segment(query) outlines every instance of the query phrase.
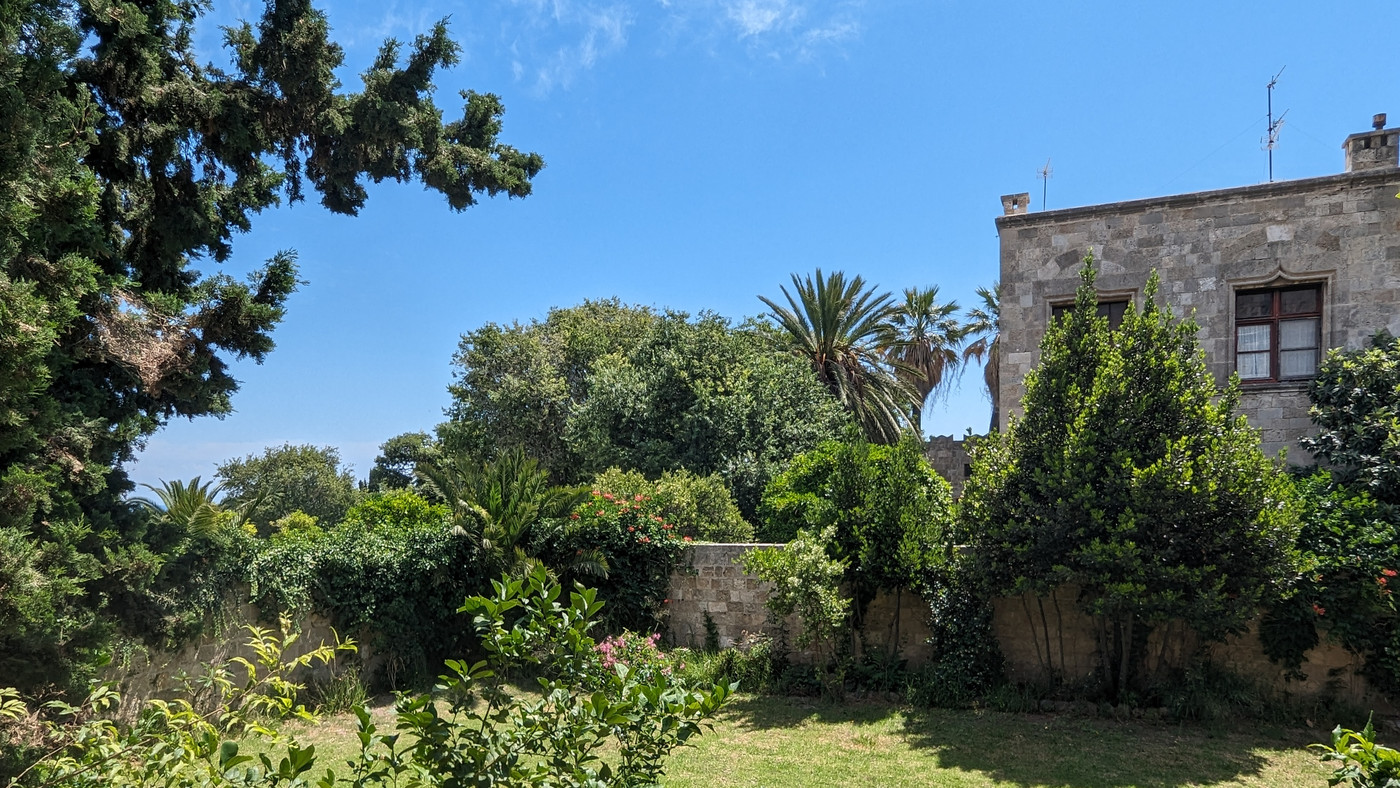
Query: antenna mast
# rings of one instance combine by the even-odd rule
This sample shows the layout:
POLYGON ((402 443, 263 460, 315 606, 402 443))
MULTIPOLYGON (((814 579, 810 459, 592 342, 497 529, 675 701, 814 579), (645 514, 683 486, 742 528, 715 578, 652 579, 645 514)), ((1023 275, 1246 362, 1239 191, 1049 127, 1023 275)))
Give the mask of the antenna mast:
POLYGON ((1282 113, 1276 121, 1273 117, 1272 110, 1272 93, 1280 76, 1286 68, 1285 64, 1266 86, 1268 103, 1268 133, 1266 139, 1266 148, 1268 152, 1268 176, 1269 182, 1273 182, 1273 151, 1277 144, 1280 130, 1283 124, 1287 109, 1282 113))
POLYGON ((1046 198, 1048 191, 1048 180, 1052 174, 1052 170, 1049 157, 1044 167, 1038 170, 1038 176, 1043 180, 1042 201, 1042 211, 1047 209, 1046 198))

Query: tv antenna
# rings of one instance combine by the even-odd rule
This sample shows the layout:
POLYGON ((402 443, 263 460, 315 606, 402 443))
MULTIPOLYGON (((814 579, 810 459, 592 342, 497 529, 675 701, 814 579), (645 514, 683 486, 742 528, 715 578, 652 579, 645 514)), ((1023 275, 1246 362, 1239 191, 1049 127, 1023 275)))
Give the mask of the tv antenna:
POLYGON ((1268 102, 1268 131, 1264 146, 1268 152, 1268 181, 1273 183, 1273 152, 1278 142, 1279 134, 1288 110, 1286 110, 1275 120, 1272 113, 1272 93, 1280 76, 1286 68, 1285 64, 1266 86, 1268 102))
POLYGON ((1048 180, 1052 175, 1053 171, 1051 167, 1050 158, 1047 158, 1046 164, 1038 170, 1038 175, 1042 180, 1042 211, 1046 209, 1046 198, 1048 191, 1048 180))

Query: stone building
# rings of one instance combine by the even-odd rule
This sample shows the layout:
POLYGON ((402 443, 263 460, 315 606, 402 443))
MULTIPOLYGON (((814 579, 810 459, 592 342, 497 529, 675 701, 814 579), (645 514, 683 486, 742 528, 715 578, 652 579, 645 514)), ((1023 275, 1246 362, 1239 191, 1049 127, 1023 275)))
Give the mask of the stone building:
POLYGON ((1116 319, 1130 300, 1140 305, 1148 275, 1155 268, 1161 277, 1160 297, 1179 316, 1194 313, 1210 369, 1222 385, 1234 371, 1242 378, 1241 411, 1261 430, 1267 451, 1288 447, 1288 458, 1302 463, 1310 458, 1296 443, 1310 431, 1306 385, 1326 348, 1359 348, 1378 330, 1400 331, 1400 129, 1385 127, 1385 115, 1376 115, 1373 130, 1352 135, 1344 141, 1345 169, 1341 174, 1234 188, 1034 213, 1030 213, 1028 194, 1003 196, 1004 215, 995 220, 1000 235, 1002 428, 1009 413, 1019 413, 1026 373, 1038 362, 1038 345, 1053 314, 1073 303, 1083 257, 1092 249, 1097 260, 1100 313, 1116 319))

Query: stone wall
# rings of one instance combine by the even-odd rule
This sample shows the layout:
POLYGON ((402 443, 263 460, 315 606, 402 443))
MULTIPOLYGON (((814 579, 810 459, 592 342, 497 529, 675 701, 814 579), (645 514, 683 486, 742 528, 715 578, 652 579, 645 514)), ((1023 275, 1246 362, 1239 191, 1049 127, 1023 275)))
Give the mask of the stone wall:
MULTIPOLYGON (((1149 272, 1155 268, 1162 279, 1160 298, 1179 316, 1193 314, 1201 327, 1200 341, 1216 379, 1223 384, 1234 368, 1234 291, 1299 283, 1320 283, 1323 289, 1322 347, 1359 348, 1378 329, 1400 334, 1400 202, 1400 169, 1392 164, 1374 169, 1294 181, 1061 210, 1001 216, 996 221, 1001 240, 1001 398, 1003 418, 1019 410, 1026 373, 1038 362, 1038 347, 1055 305, 1073 301, 1083 256, 1092 249, 1099 266, 1098 286, 1101 300, 1129 297, 1140 305, 1149 272)), ((1287 446, 1291 460, 1308 460, 1296 441, 1310 430, 1304 381, 1245 385, 1240 407, 1254 426, 1262 428, 1265 447, 1270 453, 1287 446)))
MULTIPOLYGON (((276 625, 260 621, 257 606, 246 604, 228 608, 221 617, 226 623, 219 630, 210 632, 199 640, 176 651, 139 649, 124 660, 114 661, 101 678, 116 684, 122 697, 115 716, 119 721, 132 722, 140 709, 153 699, 171 700, 183 695, 181 676, 197 677, 211 664, 222 664, 238 656, 256 662, 253 650, 246 645, 250 634, 245 628, 249 624, 276 631, 276 625)), ((328 618, 312 612, 293 624, 292 631, 297 638, 284 652, 283 661, 289 661, 323 645, 335 644, 336 634, 328 618)), ((351 660, 358 667, 371 671, 378 664, 361 640, 357 654, 340 656, 341 663, 351 660)), ((314 671, 295 677, 301 682, 318 676, 314 671)), ((235 666, 229 666, 238 681, 244 677, 243 671, 235 666)))
MULTIPOLYGON (((1014 681, 1035 681, 1044 679, 1048 670, 1056 672, 1067 684, 1093 677, 1100 660, 1096 621, 1076 608, 1076 588, 1067 585, 1044 599, 1026 595, 994 600, 993 630, 1006 660, 1006 673, 1014 681)), ((1329 693, 1359 706, 1394 713, 1396 707, 1371 689, 1359 672, 1363 661, 1337 644, 1324 642, 1307 653, 1301 672, 1306 678, 1289 677, 1283 668, 1267 659, 1257 635, 1256 622, 1245 633, 1222 642, 1199 647, 1214 665, 1252 679, 1273 690, 1299 697, 1311 697, 1329 693)), ((1179 623, 1154 629, 1146 645, 1147 670, 1161 664, 1181 666, 1186 653, 1195 652, 1198 646, 1192 633, 1179 623)))
MULTIPOLYGON (((763 634, 773 636, 783 627, 791 638, 799 634, 800 626, 794 617, 780 623, 773 621, 765 606, 772 585, 745 573, 735 559, 750 549, 783 546, 768 544, 697 544, 688 547, 682 566, 672 577, 668 606, 667 633, 671 644, 692 648, 703 648, 706 633, 704 616, 708 613, 717 630, 721 648, 743 643, 747 635, 763 634)), ((866 611, 869 645, 885 647, 897 640, 904 656, 914 663, 926 662, 930 656, 926 642, 930 635, 922 601, 916 594, 906 593, 898 596, 882 595, 872 602, 866 611)))
POLYGON ((969 457, 963 441, 950 436, 930 436, 925 443, 925 457, 934 470, 951 484, 953 498, 960 497, 965 482, 969 474, 969 457))

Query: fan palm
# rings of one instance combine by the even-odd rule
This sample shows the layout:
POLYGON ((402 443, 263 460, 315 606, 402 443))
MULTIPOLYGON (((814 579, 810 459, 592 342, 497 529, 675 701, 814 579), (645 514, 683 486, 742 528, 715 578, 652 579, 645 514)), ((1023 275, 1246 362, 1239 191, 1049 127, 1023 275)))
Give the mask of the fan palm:
POLYGON ((909 424, 908 407, 918 396, 896 373, 896 367, 886 359, 886 350, 898 342, 890 320, 896 310, 889 293, 877 294, 859 275, 848 280, 841 271, 824 276, 819 268, 814 277, 791 276, 795 294, 782 287, 788 306, 782 306, 760 295, 785 334, 792 351, 810 361, 819 380, 851 412, 869 439, 892 444, 909 424))
MULTIPOLYGON (((455 533, 473 540, 488 571, 493 574, 530 572, 540 562, 526 551, 534 527, 543 520, 563 517, 586 496, 586 491, 574 488, 550 486, 547 471, 519 447, 503 451, 491 462, 479 462, 465 455, 455 455, 419 467, 417 473, 435 488, 449 504, 455 533)), ((600 554, 585 552, 568 568, 586 573, 605 575, 607 566, 600 554)))
POLYGON ((1001 352, 999 333, 1001 288, 999 283, 995 283, 992 288, 978 288, 976 292, 983 304, 969 310, 964 328, 968 337, 977 337, 963 349, 963 360, 975 359, 984 364, 984 378, 990 397, 992 408, 990 430, 997 430, 1000 421, 999 382, 999 364, 1001 352))
POLYGON ((904 291, 905 301, 896 305, 890 320, 897 342, 886 350, 888 360, 896 365, 896 373, 917 394, 917 400, 910 405, 909 416, 915 431, 921 433, 921 412, 931 394, 941 389, 958 371, 962 358, 958 351, 966 333, 957 315, 960 306, 954 301, 942 304, 938 303, 938 286, 932 286, 924 289, 909 288, 904 291))

